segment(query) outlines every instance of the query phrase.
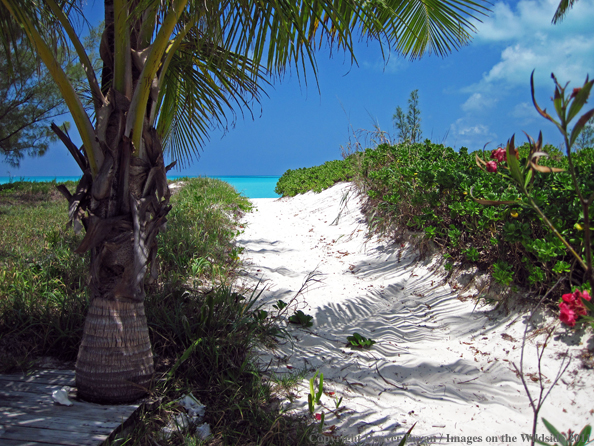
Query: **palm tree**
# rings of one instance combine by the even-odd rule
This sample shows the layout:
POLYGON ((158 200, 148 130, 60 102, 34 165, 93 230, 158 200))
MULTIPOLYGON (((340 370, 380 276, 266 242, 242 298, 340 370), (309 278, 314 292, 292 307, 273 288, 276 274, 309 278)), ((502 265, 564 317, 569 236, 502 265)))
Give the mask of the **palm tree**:
POLYGON ((474 28, 471 21, 475 15, 484 14, 483 0, 376 0, 302 0, 291 2, 284 0, 105 0, 105 27, 100 50, 104 66, 98 79, 72 25, 83 14, 77 0, 0 0, 0 22, 3 44, 10 45, 9 30, 16 23, 23 27, 35 52, 47 66, 66 101, 84 145, 79 149, 58 127, 53 127, 84 173, 73 196, 63 186, 59 187, 69 201, 69 216, 77 231, 84 227, 86 234, 76 252, 90 252, 90 305, 76 367, 76 381, 80 397, 97 402, 128 402, 145 394, 153 374, 153 361, 144 308, 144 281, 148 271, 155 276, 156 237, 170 209, 166 173, 172 166, 164 166, 164 148, 169 149, 174 159, 188 160, 204 141, 212 124, 225 124, 228 113, 248 108, 258 98, 263 84, 271 76, 280 76, 290 64, 303 72, 310 65, 316 75, 315 49, 324 43, 346 51, 353 58, 353 40, 357 35, 364 39, 379 41, 384 51, 394 51, 414 59, 428 52, 443 56, 469 42, 474 28), (58 38, 69 39, 85 67, 94 109, 89 116, 54 56, 51 44, 58 38))

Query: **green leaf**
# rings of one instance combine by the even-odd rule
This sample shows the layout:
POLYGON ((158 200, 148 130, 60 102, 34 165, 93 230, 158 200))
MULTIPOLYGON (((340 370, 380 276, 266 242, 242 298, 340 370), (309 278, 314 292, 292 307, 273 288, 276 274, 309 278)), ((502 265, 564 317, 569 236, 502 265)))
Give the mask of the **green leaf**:
POLYGON ((590 425, 586 425, 582 430, 579 435, 579 439, 575 444, 574 446, 584 446, 589 443, 590 443, 589 439, 590 439, 592 429, 590 425))
POLYGON ((572 104, 569 110, 567 117, 568 124, 579 112, 587 101, 594 81, 589 81, 586 77, 586 80, 583 86, 579 91, 573 100, 572 104))
POLYGON ((415 422, 404 436, 400 442, 399 442, 398 446, 404 446, 413 429, 416 425, 416 422, 415 422))
POLYGON ((323 393, 323 373, 320 373, 320 376, 318 386, 318 392, 316 395, 316 403, 319 403, 322 395, 323 393))
POLYGON ((585 126, 588 122, 594 115, 594 109, 591 110, 582 115, 574 127, 571 133, 570 142, 571 147, 585 126))
POLYGON ((517 184, 523 187, 524 183, 520 169, 519 161, 515 155, 514 136, 512 136, 506 147, 507 164, 508 164, 512 178, 517 182, 517 184))
POLYGON ((544 108, 544 110, 540 108, 536 101, 534 91, 534 84, 533 77, 534 73, 534 69, 531 75, 531 94, 534 106, 539 114, 556 125, 561 132, 563 132, 564 131, 561 125, 548 114, 544 108))
POLYGON ((558 86, 556 86, 555 89, 553 101, 555 109, 562 122, 568 122, 565 119, 563 109, 563 103, 564 99, 560 91, 558 86))
POLYGON ((168 377, 171 378, 177 369, 181 364, 187 360, 194 351, 198 345, 202 342, 202 338, 199 338, 187 349, 185 351, 182 355, 177 361, 168 373, 168 377))
POLYGON ((533 174, 533 170, 531 169, 529 170, 528 171, 525 180, 525 182, 524 187, 527 188, 532 178, 533 174))
POLYGON ((594 304, 592 301, 588 301, 582 298, 582 302, 585 306, 591 313, 594 317, 594 304))
POLYGON ((561 442, 561 446, 568 446, 567 440, 565 438, 562 434, 558 432, 556 428, 545 419, 541 418, 542 419, 543 423, 547 429, 556 439, 560 444, 561 442))

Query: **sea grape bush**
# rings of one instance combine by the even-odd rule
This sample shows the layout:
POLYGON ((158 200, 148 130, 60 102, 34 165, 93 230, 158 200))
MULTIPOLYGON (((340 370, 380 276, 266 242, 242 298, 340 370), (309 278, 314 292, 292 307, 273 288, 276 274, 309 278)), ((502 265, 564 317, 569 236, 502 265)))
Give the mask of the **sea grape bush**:
MULTIPOLYGON (((411 145, 393 145, 383 144, 352 155, 348 158, 352 171, 352 179, 367 198, 364 207, 371 229, 396 237, 405 229, 423 233, 451 257, 450 262, 474 263, 482 269, 490 271, 498 282, 508 285, 512 283, 542 292, 564 275, 576 274, 575 263, 558 239, 540 223, 538 215, 533 209, 524 206, 522 194, 503 177, 479 168, 476 163, 476 156, 465 148, 457 150, 427 141, 411 145), (486 206, 473 200, 471 195, 493 201, 507 201, 511 203, 501 206, 486 206)), ((533 199, 542 207, 545 214, 572 245, 583 246, 583 229, 582 208, 575 194, 575 185, 569 172, 567 157, 553 146, 545 145, 542 150, 549 153, 549 158, 541 161, 541 165, 567 170, 553 175, 538 175, 533 177, 533 199)), ((335 184, 330 178, 315 181, 307 178, 319 177, 324 170, 312 168, 310 177, 306 168, 284 173, 276 191, 290 196, 301 185, 300 192, 305 192, 306 184, 335 184)), ((573 154, 572 160, 579 186, 594 191, 594 148, 585 148, 573 154)), ((482 158, 495 162, 500 170, 505 160, 496 149, 482 154, 482 158)), ((527 160, 531 146, 527 143, 517 148, 519 160, 527 160)))
MULTIPOLYGON (((567 265, 574 264, 562 244, 539 223, 537 213, 532 209, 524 207, 522 194, 504 178, 477 167, 475 156, 463 148, 458 152, 442 145, 434 144, 428 140, 411 150, 404 146, 381 145, 360 154, 362 170, 357 173, 356 180, 368 198, 366 209, 372 227, 384 232, 398 233, 403 228, 423 232, 455 260, 462 262, 472 262, 496 275, 501 283, 511 283, 510 278, 517 284, 541 291, 567 271, 567 265), (509 202, 504 206, 486 206, 473 200, 471 194, 482 197, 486 201, 509 202), (493 267, 498 261, 510 266, 504 270, 493 267)), ((574 193, 575 188, 571 176, 564 172, 557 175, 543 175, 533 178, 536 202, 546 205, 545 213, 569 239, 579 244, 584 235, 579 227, 581 207, 574 193)), ((594 149, 588 148, 575 153, 572 160, 576 168, 579 184, 589 187, 594 186, 594 149)), ((554 146, 545 146, 551 157, 541 164, 566 169, 568 160, 554 146)), ((500 148, 482 156, 498 168, 505 159, 504 150, 500 148)), ((520 159, 528 158, 530 148, 528 143, 517 148, 520 159)))
POLYGON ((295 170, 289 170, 285 172, 276 185, 275 192, 283 196, 293 196, 310 191, 319 192, 330 187, 338 182, 351 180, 354 174, 352 158, 348 158, 343 160, 337 160, 329 161, 320 166, 308 168, 302 168, 295 170))

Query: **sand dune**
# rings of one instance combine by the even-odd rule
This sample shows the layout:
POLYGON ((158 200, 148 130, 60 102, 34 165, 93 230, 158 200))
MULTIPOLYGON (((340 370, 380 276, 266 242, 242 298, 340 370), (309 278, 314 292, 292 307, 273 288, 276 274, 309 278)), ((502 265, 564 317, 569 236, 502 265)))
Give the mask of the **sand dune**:
MULTIPOLYGON (((238 242, 245 247, 243 256, 247 263, 246 282, 253 284, 262 279, 267 287, 262 297, 267 308, 279 299, 289 302, 302 286, 307 276, 314 274, 306 290, 293 301, 291 315, 297 308, 314 317, 314 326, 305 330, 289 324, 295 342, 282 344, 275 352, 261 352, 262 364, 271 364, 269 372, 279 375, 306 368, 308 380, 318 370, 324 374, 324 390, 335 395, 324 395, 316 413, 325 412, 325 430, 344 437, 350 443, 370 444, 371 440, 392 444, 415 423, 416 443, 444 444, 455 443, 528 444, 521 436, 531 432, 533 414, 521 382, 513 369, 512 361, 519 366, 522 339, 529 314, 519 311, 507 312, 477 303, 474 299, 459 299, 459 292, 443 281, 444 271, 437 263, 438 257, 422 262, 411 247, 395 245, 388 240, 366 238, 367 226, 359 208, 359 201, 351 184, 341 183, 319 194, 310 193, 287 199, 253 199, 256 210, 245 217, 246 228, 238 242), (369 350, 353 350, 346 347, 346 338, 356 332, 375 340, 376 344, 369 350), (335 409, 334 398, 344 397, 339 412, 335 409)), ((581 361, 575 358, 546 402, 540 414, 562 431, 579 430, 587 423, 594 424, 594 371, 581 368, 581 361)), ((570 334, 554 318, 541 313, 536 318, 538 327, 556 327, 554 338, 547 347, 542 365, 546 388, 555 377, 565 351, 575 357, 582 352, 591 333, 570 334)), ((532 327, 525 351, 524 372, 534 397, 538 395, 536 344, 543 342, 545 335, 532 327)), ((284 402, 289 410, 307 415, 308 381, 304 379, 296 400, 284 402)), ((548 433, 540 422, 538 433, 548 433)))

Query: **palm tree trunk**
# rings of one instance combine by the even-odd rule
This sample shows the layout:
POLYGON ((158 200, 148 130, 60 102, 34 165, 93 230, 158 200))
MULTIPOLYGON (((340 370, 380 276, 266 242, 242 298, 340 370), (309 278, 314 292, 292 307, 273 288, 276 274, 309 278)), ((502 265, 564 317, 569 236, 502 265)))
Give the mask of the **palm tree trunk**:
MULTIPOLYGON (((103 145, 104 160, 97 176, 93 179, 84 160, 80 160, 81 167, 86 170, 73 196, 63 185, 58 188, 70 202, 69 214, 76 228, 81 229, 81 221, 87 233, 76 251, 81 254, 90 251, 90 273, 89 284, 90 306, 83 332, 83 337, 76 365, 76 381, 79 398, 99 403, 125 403, 134 401, 147 393, 154 370, 152 351, 144 308, 145 293, 144 282, 149 265, 153 279, 157 276, 155 257, 157 252, 156 236, 166 221, 166 216, 170 209, 166 173, 172 166, 164 167, 162 149, 154 127, 144 132, 143 144, 145 149, 142 158, 131 155, 129 140, 114 132, 107 132, 109 142, 117 145, 111 150, 107 144, 103 145)), ((59 129, 53 128, 77 160, 81 158, 77 148, 59 129)), ((112 112, 111 122, 121 122, 124 110, 112 112)))
POLYGON ((84 400, 100 403, 125 403, 133 401, 146 394, 154 371, 151 347, 143 302, 127 302, 98 298, 94 298, 91 303, 85 323, 83 337, 76 364, 76 384, 79 396, 84 400))

